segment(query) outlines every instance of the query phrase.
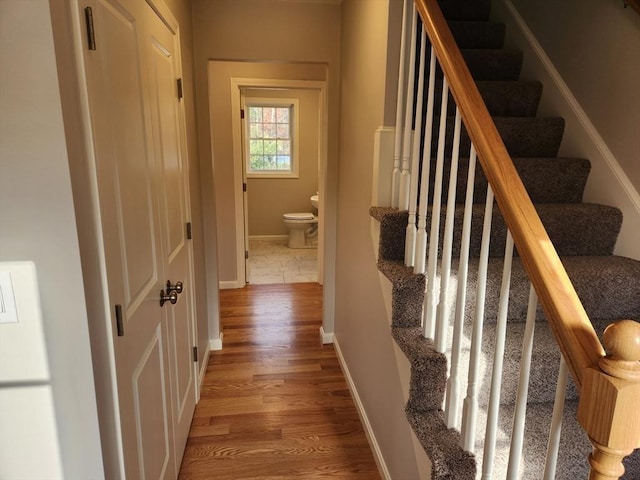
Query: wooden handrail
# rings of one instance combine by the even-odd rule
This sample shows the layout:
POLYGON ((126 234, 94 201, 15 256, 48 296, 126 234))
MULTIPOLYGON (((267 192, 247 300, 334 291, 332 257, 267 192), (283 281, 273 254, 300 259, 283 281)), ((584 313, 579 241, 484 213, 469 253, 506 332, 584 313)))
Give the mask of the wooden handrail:
POLYGON ((640 0, 624 0, 625 6, 628 5, 632 7, 639 15, 640 13, 640 0))
POLYGON ((557 342, 576 384, 581 388, 586 370, 597 365, 605 352, 531 201, 479 92, 444 18, 436 0, 415 0, 416 6, 433 45, 441 67, 448 80, 451 92, 461 112, 466 129, 474 144, 485 174, 490 184, 503 217, 512 234, 523 264, 533 284, 557 342))

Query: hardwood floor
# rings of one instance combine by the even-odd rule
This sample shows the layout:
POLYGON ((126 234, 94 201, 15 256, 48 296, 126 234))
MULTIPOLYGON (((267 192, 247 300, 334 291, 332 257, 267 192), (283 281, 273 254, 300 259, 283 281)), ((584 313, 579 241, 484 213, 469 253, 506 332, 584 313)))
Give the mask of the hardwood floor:
POLYGON ((380 479, 379 473, 332 345, 322 345, 319 338, 322 304, 322 287, 314 283, 257 285, 235 290, 221 290, 220 295, 222 324, 224 333, 224 349, 211 354, 199 403, 196 409, 179 476, 180 480, 195 479, 380 479))

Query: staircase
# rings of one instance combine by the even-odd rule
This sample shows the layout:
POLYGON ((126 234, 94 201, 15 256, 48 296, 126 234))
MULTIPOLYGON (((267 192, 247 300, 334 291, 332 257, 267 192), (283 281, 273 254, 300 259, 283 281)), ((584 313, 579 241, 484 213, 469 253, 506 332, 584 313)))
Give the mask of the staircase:
MULTIPOLYGON (((564 128, 563 118, 536 117, 543 86, 538 82, 519 81, 522 52, 503 48, 505 25, 489 21, 490 0, 440 0, 440 5, 490 113, 553 243, 598 334, 612 321, 623 319, 640 320, 640 262, 612 254, 623 219, 617 208, 581 202, 590 167, 589 160, 557 157, 564 128)), ((393 283, 392 336, 411 363, 411 380, 406 415, 431 462, 433 479, 473 479, 479 476, 483 453, 484 425, 491 373, 489 368, 485 369, 479 401, 481 406, 475 456, 459 448, 459 433, 445 426, 442 409, 447 377, 448 353, 443 355, 434 350, 432 341, 424 338, 420 329, 426 277, 404 266, 405 231, 409 213, 389 208, 373 207, 369 214, 380 222, 379 269, 393 283)), ((544 461, 560 359, 560 353, 543 313, 538 307, 528 402, 524 451, 518 479, 543 479, 544 461)), ((494 478, 505 478, 511 428, 529 291, 529 282, 516 254, 512 273, 498 440, 498 453, 493 466, 494 478)), ((556 479, 588 478, 587 458, 592 447, 575 418, 579 392, 570 380, 567 389, 563 426, 556 479)), ((494 208, 482 353, 488 364, 493 354, 506 232, 502 218, 494 208)), ((481 172, 475 178, 474 214, 472 223, 471 246, 463 354, 468 356, 477 269, 487 182, 481 172)), ((462 227, 462 207, 466 186, 469 139, 463 131, 457 187, 454 235, 454 256, 458 254, 462 227)), ((640 450, 625 461, 627 480, 640 478, 640 450)), ((448 172, 445 166, 443 200, 446 196, 448 172)), ((456 264, 454 260, 450 282, 456 283, 456 264)), ((453 313, 456 301, 452 297, 447 305, 453 313)), ((453 110, 450 106, 448 121, 453 125, 453 110)), ((446 152, 451 152, 451 138, 447 138, 446 152)))

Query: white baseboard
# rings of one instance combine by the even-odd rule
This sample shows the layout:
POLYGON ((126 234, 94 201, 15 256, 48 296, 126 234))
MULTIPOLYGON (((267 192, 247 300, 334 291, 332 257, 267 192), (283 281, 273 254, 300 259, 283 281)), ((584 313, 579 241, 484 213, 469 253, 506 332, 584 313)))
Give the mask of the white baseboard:
POLYGON ((212 351, 217 351, 222 350, 223 344, 223 337, 224 333, 222 331, 219 338, 217 339, 210 339, 209 342, 209 350, 212 351))
POLYGON ((384 460, 380 447, 376 439, 371 425, 368 419, 367 415, 345 361, 340 349, 337 339, 332 333, 334 347, 341 367, 348 385, 349 390, 353 399, 359 416, 364 428, 365 434, 367 438, 380 473, 385 480, 393 480, 384 460))
MULTIPOLYGON (((211 349, 209 343, 207 350, 204 355, 203 362, 200 366, 200 371, 198 372, 199 376, 199 384, 198 382, 199 387, 198 391, 199 393, 202 389, 202 387, 207 368, 209 358, 211 349)), ((200 396, 198 392, 198 398, 200 396)))
POLYGON ((248 237, 251 242, 251 240, 258 241, 263 241, 267 242, 272 241, 284 241, 288 240, 288 235, 284 234, 285 235, 251 235, 248 237))
POLYGON ((223 290, 226 289, 234 289, 243 288, 245 287, 245 283, 238 281, 220 281, 219 284, 219 289, 223 290))
POLYGON ((333 343, 334 339, 334 337, 333 333, 327 333, 324 331, 324 327, 320 326, 320 335, 322 343, 323 344, 329 344, 333 343))

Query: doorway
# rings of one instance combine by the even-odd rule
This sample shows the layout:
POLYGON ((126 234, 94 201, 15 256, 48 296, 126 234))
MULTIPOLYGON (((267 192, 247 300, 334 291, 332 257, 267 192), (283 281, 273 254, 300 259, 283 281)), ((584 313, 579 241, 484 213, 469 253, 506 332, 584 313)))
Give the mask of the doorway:
POLYGON ((265 274, 261 279, 254 275, 254 281, 262 283, 308 281, 313 274, 317 282, 323 284, 324 210, 323 194, 325 190, 325 175, 327 159, 327 131, 325 81, 255 79, 231 78, 231 95, 232 105, 238 105, 240 114, 232 116, 233 152, 235 177, 243 179, 234 188, 236 201, 243 206, 236 209, 237 282, 232 288, 239 288, 251 281, 251 243, 255 254, 261 246, 263 250, 281 250, 282 254, 278 259, 273 251, 270 259, 268 253, 258 273, 265 274), (299 153, 299 168, 298 177, 281 178, 248 174, 246 166, 247 154, 245 138, 246 122, 243 123, 242 112, 246 98, 261 101, 279 99, 297 99, 301 124, 306 123, 301 128, 301 139, 299 153), (309 249, 296 249, 292 252, 283 249, 289 232, 283 220, 283 213, 313 213, 317 215, 317 226, 315 254, 309 249), (317 210, 312 206, 310 197, 318 194, 317 210), (278 271, 269 273, 269 261, 274 267, 279 262, 278 271), (315 264, 315 272, 311 272, 310 264, 315 264), (294 269, 284 276, 288 266, 294 269), (265 241, 276 245, 264 245, 265 241))
POLYGON ((241 87, 240 91, 241 125, 242 163, 244 183, 245 249, 248 253, 245 259, 245 281, 252 284, 318 282, 318 210, 320 139, 320 97, 318 89, 241 87), (310 220, 288 220, 293 215, 306 217, 310 220))

